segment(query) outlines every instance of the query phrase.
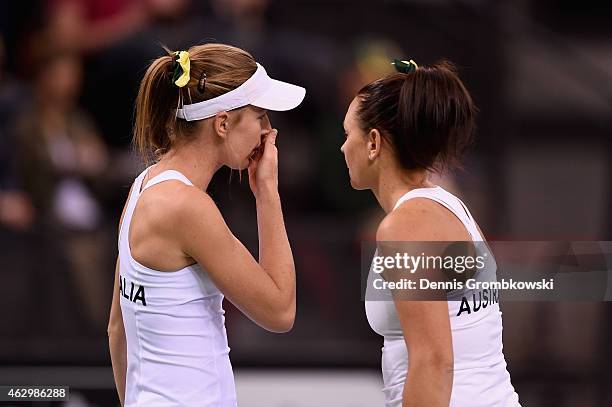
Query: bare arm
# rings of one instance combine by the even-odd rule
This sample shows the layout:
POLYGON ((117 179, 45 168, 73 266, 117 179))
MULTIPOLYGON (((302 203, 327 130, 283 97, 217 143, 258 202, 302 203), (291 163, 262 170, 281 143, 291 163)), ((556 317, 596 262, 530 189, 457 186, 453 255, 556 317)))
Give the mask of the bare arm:
POLYGON ((452 342, 447 304, 445 301, 396 301, 395 304, 404 334, 404 338, 410 355, 409 366, 403 392, 403 407, 448 407, 453 383, 453 363, 452 342))
POLYGON ((124 405, 125 385, 125 379, 127 367, 127 347, 123 322, 119 301, 119 297, 117 288, 119 284, 119 259, 117 259, 115 278, 115 282, 113 288, 113 297, 109 321, 108 330, 109 346, 114 377, 119 398, 122 406, 124 405))
POLYGON ((259 264, 262 270, 266 272, 275 285, 278 291, 278 296, 281 303, 282 311, 287 315, 283 318, 289 329, 292 327, 296 311, 296 290, 294 262, 283 219, 280 198, 276 190, 266 195, 260 195, 257 199, 257 210, 259 245, 259 264))
POLYGON ((203 192, 191 187, 185 187, 184 199, 179 202, 178 228, 174 228, 187 254, 201 264, 225 296, 250 318, 265 329, 275 332, 286 332, 292 328, 295 317, 295 269, 292 255, 284 224, 276 180, 277 152, 274 143, 276 132, 272 131, 266 140, 263 156, 254 162, 249 169, 250 183, 256 198, 259 234, 260 259, 258 263, 250 253, 230 231, 213 201, 203 192))
MULTIPOLYGON (((394 292, 394 302, 401 325, 406 345, 410 356, 402 400, 402 407, 448 407, 452 390, 454 361, 450 321, 445 293, 441 291, 425 294, 421 292, 414 294, 404 292, 394 292), (411 295, 425 295, 426 300, 415 300, 411 295)), ((427 212, 419 211, 402 210, 389 214, 378 229, 377 238, 380 247, 382 242, 412 242, 410 248, 416 247, 423 242, 441 240, 439 227, 431 230, 431 222, 427 220, 427 212)), ((426 278, 438 279, 431 271, 419 271, 412 278, 424 277, 422 273, 429 273, 426 278)), ((423 244, 424 250, 432 250, 432 245, 423 244)))
MULTIPOLYGON (((113 294, 108 327, 109 348, 111 357, 112 368, 119 398, 122 406, 124 405, 125 387, 125 381, 127 366, 127 345, 125 335, 125 331, 122 316, 119 300, 119 275, 120 267, 119 258, 117 258, 113 290, 113 294)), ((121 226, 127 205, 126 201, 120 221, 121 226)))
POLYGON ((259 245, 259 264, 275 283, 279 291, 284 294, 283 302, 288 311, 292 326, 296 310, 296 296, 295 269, 293 257, 285 227, 278 190, 277 173, 278 164, 277 159, 277 151, 275 143, 277 133, 274 129, 266 139, 264 146, 264 156, 255 160, 249 168, 249 181, 256 199, 259 245))

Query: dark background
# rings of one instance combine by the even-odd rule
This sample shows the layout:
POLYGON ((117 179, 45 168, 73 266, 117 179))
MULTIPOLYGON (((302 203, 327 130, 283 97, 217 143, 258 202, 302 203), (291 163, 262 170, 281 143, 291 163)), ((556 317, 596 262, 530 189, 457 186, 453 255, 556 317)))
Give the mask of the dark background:
MULTIPOLYGON (((270 115, 279 132, 281 197, 298 273, 298 317, 293 332, 282 336, 264 332, 226 303, 228 334, 235 368, 379 369, 381 338, 369 330, 359 292, 360 242, 371 237, 383 213, 369 192, 351 190, 340 147, 343 141, 342 121, 349 102, 360 86, 389 72, 391 58, 413 59, 424 66, 444 57, 454 62, 480 109, 476 144, 465 158, 465 170, 434 178, 465 201, 489 240, 611 240, 612 9, 594 1, 426 1, 304 0, 294 1, 82 0, 25 1, 0 4, 0 263, 0 384, 12 384, 15 376, 26 380, 51 367, 109 367, 110 361, 105 330, 113 283, 118 220, 131 183, 142 167, 130 149, 133 104, 138 84, 150 60, 162 54, 160 41, 176 51, 204 41, 224 42, 247 49, 275 77, 307 87, 306 101, 295 111, 270 115), (88 204, 73 207, 58 197, 76 183, 79 193, 88 204), (68 139, 53 135, 57 116, 70 123, 68 139), (76 221, 57 216, 62 210, 82 214, 76 221), (81 149, 87 165, 78 164, 81 149)), ((501 303, 504 314, 504 348, 512 378, 524 406, 612 406, 610 363, 612 309, 608 303, 501 303)), ((224 169, 216 175, 209 190, 234 233, 256 254, 257 236, 254 202, 244 175, 224 169)), ((112 404, 113 389, 82 385, 91 403, 112 404)))

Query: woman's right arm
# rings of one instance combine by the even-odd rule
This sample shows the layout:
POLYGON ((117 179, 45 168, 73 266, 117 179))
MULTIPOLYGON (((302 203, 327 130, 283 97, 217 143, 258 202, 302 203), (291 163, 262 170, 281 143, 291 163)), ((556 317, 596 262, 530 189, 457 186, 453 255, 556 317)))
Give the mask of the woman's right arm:
POLYGON ((115 282, 113 286, 113 296, 109 321, 108 330, 108 337, 111 360, 118 396, 122 407, 124 404, 125 384, 127 365, 127 345, 121 311, 119 301, 119 295, 117 287, 119 287, 119 258, 117 260, 115 275, 115 282))
MULTIPOLYGON (((120 303, 119 292, 120 261, 118 256, 117 260, 113 288, 113 293, 107 333, 108 333, 109 349, 111 357, 111 362, 119 399, 122 407, 124 405, 125 387, 125 382, 127 367, 127 345, 120 303)), ((132 192, 133 186, 132 186, 120 218, 119 227, 121 227, 127 206, 132 192)))
POLYGON ((256 198, 259 235, 259 262, 257 262, 246 248, 230 231, 213 201, 207 194, 195 188, 185 186, 185 191, 178 205, 176 231, 186 254, 198 262, 210 276, 215 284, 234 305, 255 322, 267 330, 275 332, 287 332, 292 328, 296 310, 295 268, 292 254, 285 228, 277 186, 276 168, 277 164, 277 151, 274 143, 276 134, 274 130, 266 139, 263 155, 249 170, 251 185, 256 198))

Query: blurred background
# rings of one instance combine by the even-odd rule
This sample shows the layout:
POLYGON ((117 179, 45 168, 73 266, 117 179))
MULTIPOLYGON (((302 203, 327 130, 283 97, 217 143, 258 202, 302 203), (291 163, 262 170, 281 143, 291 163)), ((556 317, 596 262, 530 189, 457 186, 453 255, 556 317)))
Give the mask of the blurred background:
MULTIPOLYGON (((456 63, 480 110, 476 145, 466 157, 464 170, 434 180, 465 200, 489 240, 612 240, 612 6, 593 1, 375 0, 24 0, 0 2, 0 277, 0 385, 58 384, 71 385, 71 402, 35 405, 117 406, 106 335, 115 264, 118 221, 131 183, 142 167, 130 147, 134 100, 139 82, 149 62, 163 53, 160 42, 175 50, 210 41, 228 43, 248 50, 272 75, 307 87, 304 105, 294 111, 270 116, 279 133, 281 197, 298 273, 298 316, 293 332, 283 335, 267 334, 226 303, 226 321, 241 406, 293 407, 304 406, 382 406, 380 367, 381 338, 369 330, 360 296, 360 243, 371 236, 383 214, 370 193, 351 190, 340 146, 343 141, 342 121, 350 100, 361 86, 390 72, 392 58, 411 59, 425 65, 445 57, 456 63)), ((500 304, 504 315, 504 352, 523 406, 612 406, 612 306, 608 303, 549 302, 500 304)), ((257 236, 254 202, 244 175, 221 169, 209 189, 234 233, 256 254, 257 236)))

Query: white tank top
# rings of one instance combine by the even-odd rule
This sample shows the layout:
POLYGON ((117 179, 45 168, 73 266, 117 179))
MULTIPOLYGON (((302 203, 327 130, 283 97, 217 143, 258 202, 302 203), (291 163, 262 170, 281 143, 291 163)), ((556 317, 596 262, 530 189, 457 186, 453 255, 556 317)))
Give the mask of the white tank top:
POLYGON ((224 323, 223 296, 204 271, 196 264, 171 272, 158 271, 142 265, 132 257, 128 240, 130 226, 135 206, 142 191, 166 180, 177 180, 189 185, 193 185, 185 176, 174 170, 165 171, 150 180, 140 192, 147 169, 136 178, 120 229, 118 242, 120 269, 120 302, 127 342, 127 367, 125 397, 125 407, 168 407, 172 406, 233 407, 237 405, 234 381, 224 323))
MULTIPOLYGON (((454 358, 454 372, 450 406, 455 407, 520 407, 517 395, 511 383, 502 349, 502 320, 498 302, 499 294, 492 289, 486 292, 471 290, 468 295, 463 289, 448 292, 447 299, 452 335, 454 358)), ((367 319, 373 330, 384 337, 384 346, 382 350, 382 369, 386 407, 401 407, 403 389, 408 367, 409 357, 400 323, 391 293, 386 291, 387 300, 380 300, 378 293, 375 301, 366 299, 365 304, 367 319)), ((450 210, 462 223, 469 233, 473 241, 483 241, 475 222, 467 208, 459 199, 442 188, 438 186, 431 188, 422 188, 411 190, 399 199, 393 209, 410 199, 419 197, 434 200, 450 210)), ((496 265, 491 251, 485 269, 478 272, 495 273, 496 265)), ((368 289, 372 290, 372 280, 374 273, 370 271, 368 289)), ((478 247, 487 247, 483 244, 478 247)))

